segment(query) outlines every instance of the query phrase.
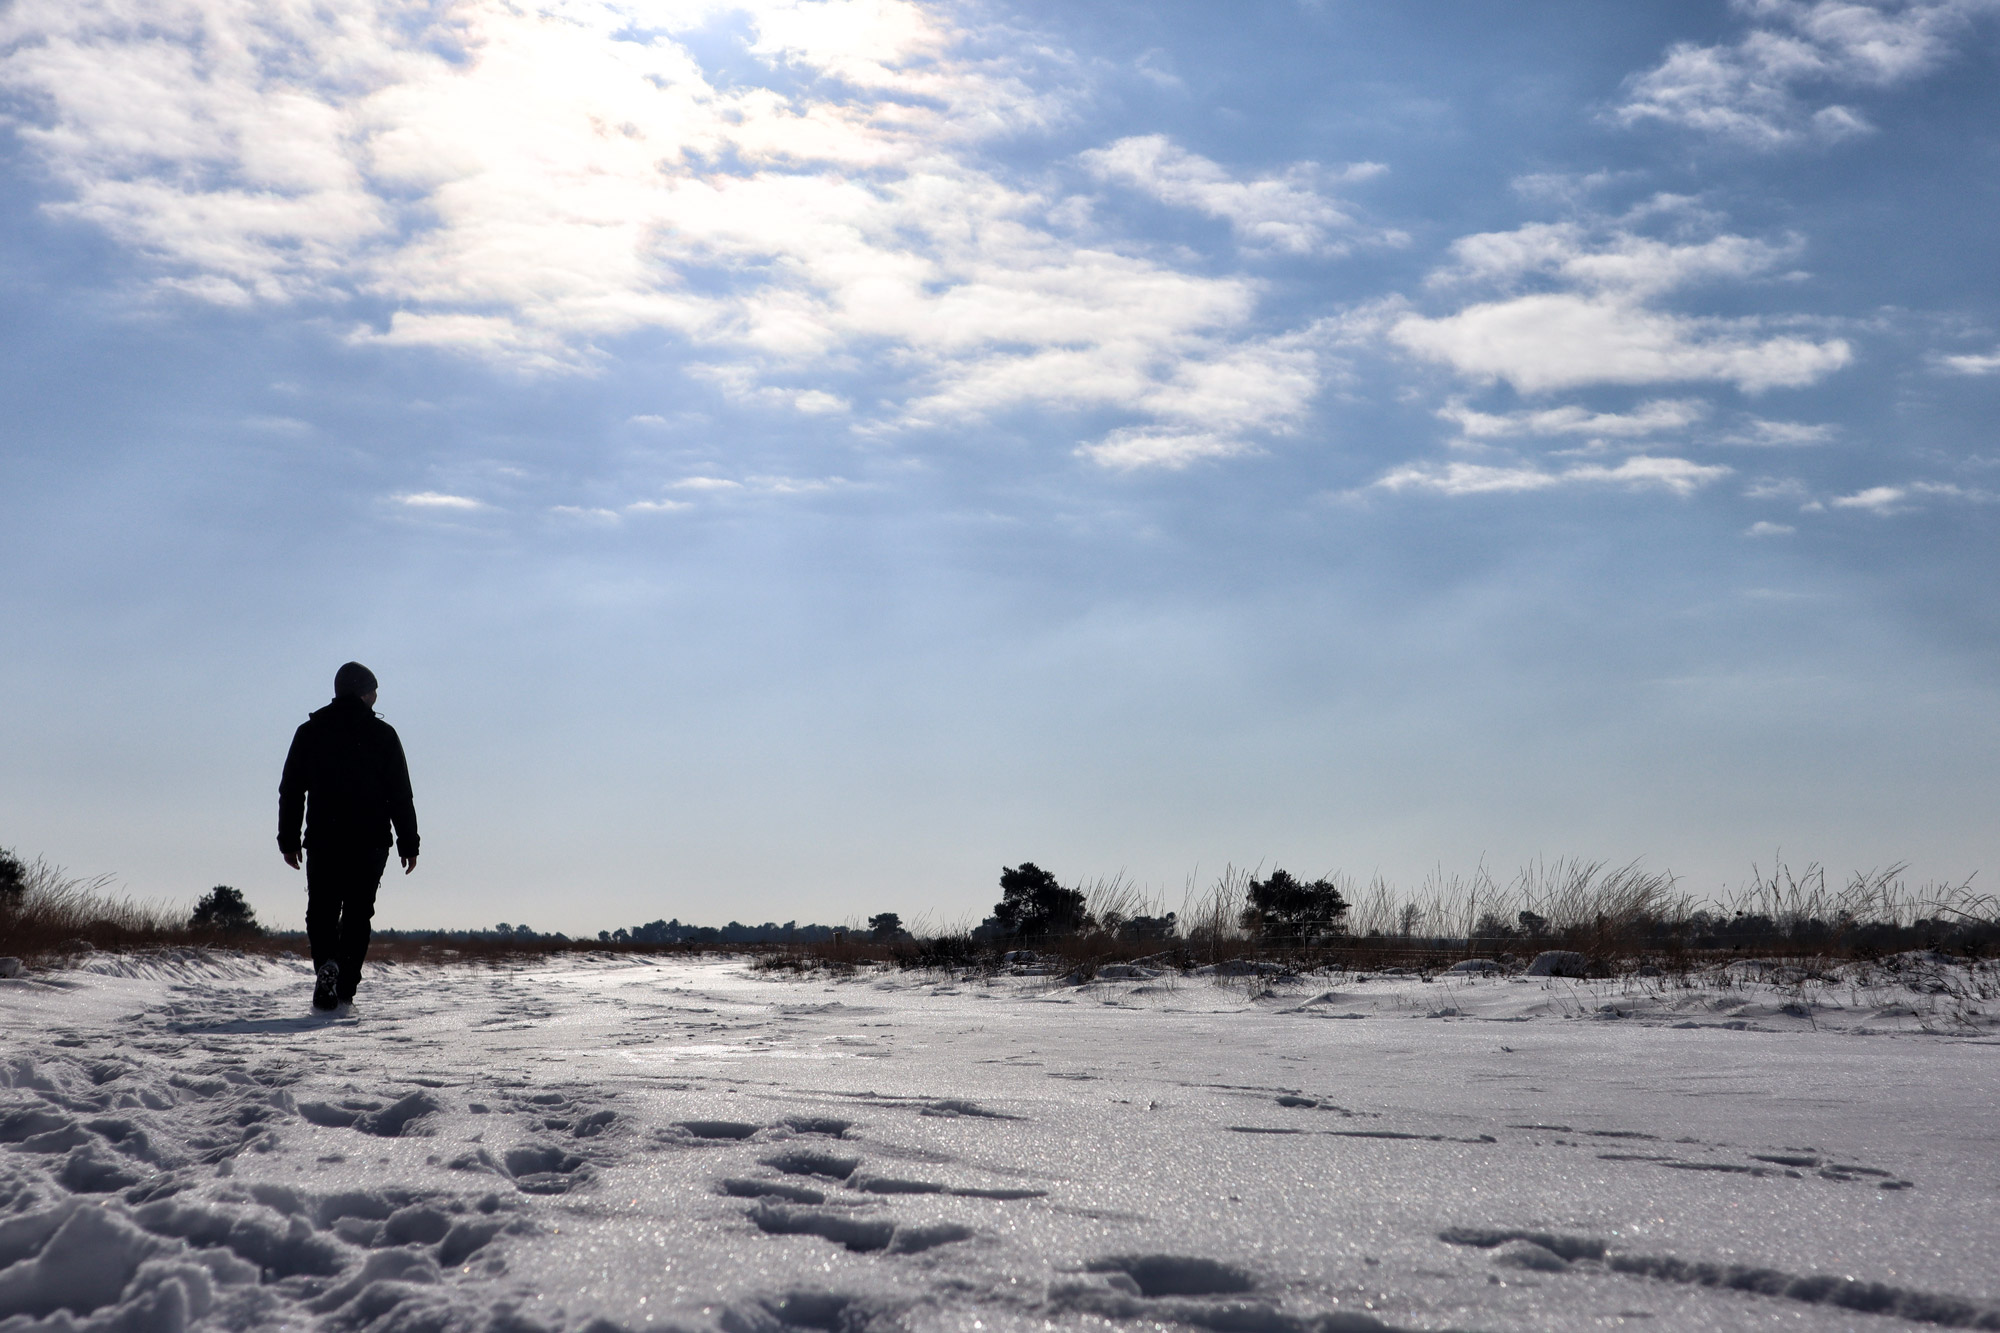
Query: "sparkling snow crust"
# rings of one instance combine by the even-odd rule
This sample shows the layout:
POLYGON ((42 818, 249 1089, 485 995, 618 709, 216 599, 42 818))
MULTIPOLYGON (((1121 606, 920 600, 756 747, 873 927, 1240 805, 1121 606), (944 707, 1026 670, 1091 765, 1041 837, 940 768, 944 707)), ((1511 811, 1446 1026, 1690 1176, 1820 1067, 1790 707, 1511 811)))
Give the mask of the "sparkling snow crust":
POLYGON ((351 1018, 311 1017, 305 964, 183 953, 0 981, 0 1330, 315 1329, 388 1333, 669 1327, 735 1333, 1191 1328, 1221 1333, 1337 1333, 1350 1329, 1866 1329, 2000 1326, 2000 1040, 1984 1011, 1993 973, 1924 959, 1810 980, 1752 963, 1687 986, 1663 978, 1590 981, 1466 971, 1443 978, 1182 976, 1134 966, 1093 982, 1030 974, 971 980, 869 969, 841 979, 756 972, 744 960, 566 959, 517 967, 373 968, 351 1018))

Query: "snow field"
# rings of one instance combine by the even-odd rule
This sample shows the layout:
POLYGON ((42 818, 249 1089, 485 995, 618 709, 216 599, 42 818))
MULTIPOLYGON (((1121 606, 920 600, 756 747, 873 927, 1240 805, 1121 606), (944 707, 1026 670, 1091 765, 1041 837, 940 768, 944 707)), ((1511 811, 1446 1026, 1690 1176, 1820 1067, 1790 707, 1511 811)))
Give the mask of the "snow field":
POLYGON ((977 981, 869 971, 842 980, 755 973, 742 962, 570 959, 513 968, 375 969, 352 1021, 308 1017, 304 964, 184 954, 0 983, 0 1333, 278 1328, 386 1333, 673 1328, 731 1333, 917 1333, 1180 1326, 1222 1333, 1338 1333, 1344 1329, 2000 1327, 2000 1050, 1977 1008, 1981 975, 1937 963, 1810 986, 1754 966, 1707 986, 1495 976, 1175 979, 1140 968, 1081 986, 1033 975, 977 981))

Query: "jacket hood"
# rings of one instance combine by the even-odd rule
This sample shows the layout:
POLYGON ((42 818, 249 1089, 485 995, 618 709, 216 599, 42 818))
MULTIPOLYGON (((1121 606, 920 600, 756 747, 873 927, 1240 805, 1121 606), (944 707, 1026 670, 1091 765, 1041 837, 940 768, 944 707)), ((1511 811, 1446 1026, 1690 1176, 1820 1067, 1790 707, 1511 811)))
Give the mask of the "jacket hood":
POLYGON ((329 704, 309 714, 312 719, 374 718, 376 714, 373 708, 354 696, 336 696, 329 704))

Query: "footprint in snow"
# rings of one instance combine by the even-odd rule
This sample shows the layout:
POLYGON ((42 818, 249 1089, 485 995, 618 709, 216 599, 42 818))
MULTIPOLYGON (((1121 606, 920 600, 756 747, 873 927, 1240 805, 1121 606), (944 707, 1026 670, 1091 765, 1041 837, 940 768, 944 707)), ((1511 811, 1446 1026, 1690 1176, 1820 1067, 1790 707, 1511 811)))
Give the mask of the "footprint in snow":
POLYGON ((975 1233, 969 1228, 958 1224, 942 1223, 916 1225, 895 1223, 892 1219, 855 1216, 851 1214, 810 1207, 788 1207, 765 1202, 752 1209, 748 1217, 758 1229, 768 1235, 815 1235, 839 1244, 852 1252, 865 1253, 883 1251, 899 1254, 911 1254, 970 1239, 975 1233))
POLYGON ((501 1176, 509 1180, 523 1193, 545 1195, 566 1193, 591 1179, 591 1173, 583 1159, 555 1145, 531 1142, 507 1149, 497 1158, 483 1148, 455 1159, 448 1164, 452 1170, 481 1171, 501 1176))
POLYGON ((1750 1264, 1713 1262, 1624 1252, 1610 1242, 1592 1237, 1506 1228, 1454 1227, 1439 1233, 1439 1239, 1448 1244, 1491 1251, 1496 1264, 1548 1273, 1564 1273, 1582 1264, 1597 1270, 1683 1285, 1723 1289, 1815 1306, 1901 1318, 1907 1321, 1952 1327, 2000 1327, 2000 1305, 1891 1284, 1828 1274, 1797 1274, 1750 1264))
POLYGON ((808 1150, 793 1150, 765 1159, 763 1164, 786 1174, 816 1176, 837 1180, 847 1180, 858 1168, 861 1162, 856 1158, 846 1158, 808 1150))
POLYGON ((1090 1261, 1084 1267, 1086 1272, 1117 1275, 1125 1279, 1134 1293, 1148 1297, 1229 1295, 1250 1292, 1257 1286, 1255 1279, 1247 1270, 1209 1258, 1161 1254, 1109 1256, 1090 1261))
POLYGON ((435 1131, 426 1118, 442 1109, 438 1100, 426 1090, 409 1094, 388 1105, 364 1101, 349 1101, 337 1104, 322 1102, 299 1103, 298 1110, 301 1117, 316 1125, 333 1128, 351 1128, 363 1133, 386 1138, 428 1136, 435 1131))
POLYGON ((676 1122, 674 1127, 697 1139, 708 1140, 745 1140, 759 1132, 764 1126, 749 1123, 723 1120, 689 1120, 676 1122))

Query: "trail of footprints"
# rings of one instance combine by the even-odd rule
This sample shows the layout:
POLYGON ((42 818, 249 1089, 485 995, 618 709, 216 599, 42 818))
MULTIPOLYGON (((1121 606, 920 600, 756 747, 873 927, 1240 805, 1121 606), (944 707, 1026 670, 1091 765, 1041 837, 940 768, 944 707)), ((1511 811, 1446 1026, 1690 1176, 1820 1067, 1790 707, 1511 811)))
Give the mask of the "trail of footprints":
MULTIPOLYGON (((447 1080, 417 1076, 376 1095, 299 1096, 304 1072, 297 1061, 251 1061, 183 1043, 160 1052, 178 1067, 170 1073, 143 1056, 92 1060, 66 1043, 42 1059, 18 1058, 0 1067, 0 1293, 0 1319, 62 1317, 75 1330, 179 1327, 209 1318, 222 1327, 251 1327, 315 1317, 356 1329, 395 1313, 395 1325, 443 1331, 501 1326, 528 1333, 542 1326, 515 1313, 506 1292, 490 1290, 507 1272, 505 1240, 544 1231, 535 1197, 573 1192, 637 1147, 737 1146, 757 1154, 750 1171, 722 1174, 713 1184, 718 1195, 745 1203, 745 1220, 764 1236, 812 1236, 864 1254, 912 1255, 970 1239, 975 1230, 958 1222, 906 1222, 885 1211, 896 1196, 939 1195, 1004 1203, 1043 1197, 1043 1189, 979 1187, 873 1169, 845 1119, 798 1114, 767 1125, 694 1118, 655 1128, 649 1136, 591 1095, 520 1083, 459 1103, 440 1092, 447 1080), (276 1150, 287 1125, 338 1131, 319 1161, 339 1164, 385 1140, 428 1139, 461 1106, 475 1126, 491 1115, 495 1132, 429 1163, 491 1180, 468 1191, 397 1188, 325 1191, 235 1178, 239 1157, 276 1150)), ((778 1303, 780 1323, 806 1318, 834 1298, 792 1293, 778 1303)), ((919 1104, 921 1114, 1001 1118, 967 1101, 919 1104)))
POLYGON ((1630 1252, 1598 1238, 1509 1228, 1453 1227, 1438 1234, 1445 1244, 1489 1251, 1496 1266, 1550 1275, 1603 1273, 1741 1293, 1952 1328, 2000 1329, 2000 1307, 1955 1296, 1831 1274, 1797 1274, 1750 1264, 1704 1262, 1630 1252))
POLYGON ((235 1180, 238 1158, 274 1149, 283 1126, 303 1121, 378 1139, 422 1136, 439 1104, 429 1092, 334 1103, 294 1101, 297 1070, 239 1060, 207 1059, 183 1047, 176 1072, 165 1074, 131 1059, 16 1058, 0 1070, 0 1252, 0 1321, 35 1328, 87 1330, 178 1329, 211 1316, 217 1326, 242 1328, 295 1323, 314 1315, 357 1326, 406 1306, 409 1326, 444 1330, 499 1319, 513 1307, 505 1293, 469 1305, 448 1290, 448 1273, 496 1276, 506 1269, 492 1242, 537 1227, 513 1190, 464 1197, 438 1190, 388 1188, 315 1192, 271 1182, 235 1180))
MULTIPOLYGON (((374 1095, 301 1096, 306 1066, 294 1053, 258 1059, 135 1033, 117 1058, 90 1059, 82 1035, 59 1033, 46 1057, 0 1064, 0 1318, 74 1313, 74 1330, 179 1327, 211 1317, 218 1327, 250 1327, 315 1320, 356 1329, 386 1320, 403 1329, 538 1331, 504 1286, 507 1247, 546 1229, 541 1198, 578 1191, 632 1150, 722 1149, 729 1165, 711 1178, 716 1195, 741 1205, 745 1223, 763 1236, 813 1238, 862 1255, 919 1256, 975 1238, 976 1228, 957 1221, 915 1222, 896 1216, 894 1200, 933 1195, 985 1201, 998 1208, 1046 1197, 1042 1188, 959 1184, 906 1166, 927 1155, 860 1137, 850 1119, 804 1114, 752 1121, 691 1118, 648 1127, 587 1091, 518 1083, 478 1094, 418 1075, 374 1095), (273 1149, 288 1124, 352 1134, 321 1160, 338 1163, 385 1140, 429 1137, 457 1106, 494 1130, 430 1161, 468 1176, 471 1188, 315 1191, 232 1179, 235 1159, 273 1149), (93 1289, 64 1288, 62 1274, 82 1272, 93 1289)), ((1488 1253, 1495 1267, 1556 1278, 1601 1273, 1713 1288, 1957 1327, 2000 1328, 2000 1311, 1952 1297, 1839 1278, 1620 1252, 1604 1240, 1498 1227, 1440 1232, 1443 1245, 1488 1253)), ((1089 1258, 1046 1288, 1044 1313, 1186 1325, 1222 1333, 1342 1333, 1389 1328, 1368 1314, 1285 1312, 1254 1271, 1207 1257, 1138 1252, 1089 1258)), ((1747 1154, 1746 1162, 1698 1161, 1641 1132, 1525 1123, 1506 1127, 1564 1146, 1620 1146, 1600 1158, 1674 1169, 1905 1188, 1908 1181, 1806 1149, 1747 1154)), ((724 1327, 838 1333, 898 1323, 892 1306, 830 1291, 785 1291, 724 1327)), ((1287 1124, 1222 1126, 1240 1133, 1328 1133, 1357 1138, 1493 1143, 1375 1127, 1370 1116, 1291 1089, 1216 1089, 1267 1106, 1287 1124)), ((866 1096, 865 1104, 921 1115, 1001 1122, 1013 1118, 966 1100, 866 1096)), ((954 1159, 930 1153, 934 1174, 950 1177, 954 1159)), ((617 1333, 593 1320, 582 1333, 617 1333)))
MULTIPOLYGON (((974 1238, 975 1228, 956 1221, 913 1222, 893 1215, 892 1200, 932 1194, 1004 1205, 1046 1197, 1041 1188, 971 1185, 875 1167, 870 1155, 912 1160, 927 1154, 857 1139, 848 1119, 796 1114, 766 1124, 689 1118, 645 1131, 586 1095, 520 1084, 463 1104, 472 1117, 493 1116, 503 1145, 479 1143, 439 1166, 492 1180, 469 1191, 391 1188, 320 1191, 264 1181, 235 1181, 236 1158, 276 1148, 285 1125, 301 1123, 354 1136, 320 1160, 337 1163, 379 1141, 432 1138, 448 1105, 436 1079, 415 1078, 382 1094, 301 1099, 297 1066, 207 1056, 183 1047, 172 1075, 133 1060, 17 1059, 0 1069, 0 1320, 62 1316, 68 1330, 178 1328, 206 1319, 223 1328, 320 1321, 331 1327, 386 1326, 454 1333, 479 1329, 541 1330, 504 1287, 507 1245, 547 1229, 535 1197, 574 1191, 631 1148, 738 1148, 732 1168, 713 1178, 717 1195, 743 1203, 745 1222, 767 1237, 813 1237, 861 1255, 916 1256, 974 1238)), ((1047 1311, 1180 1323, 1234 1333, 1333 1333, 1386 1327, 1363 1316, 1281 1314, 1247 1271, 1206 1258, 1141 1253, 1093 1259, 1048 1290, 1047 1311)), ((878 1298, 792 1290, 764 1301, 742 1327, 845 1329, 896 1325, 896 1311, 878 1298)), ((923 1115, 1007 1120, 971 1101, 873 1098, 923 1115)), ((617 1333, 602 1320, 583 1324, 584 1333, 617 1333)))
MULTIPOLYGON (((1685 1137, 1668 1142, 1649 1132, 1621 1129, 1589 1129, 1549 1123, 1516 1123, 1504 1128, 1546 1136, 1535 1141, 1562 1147, 1605 1147, 1616 1141, 1658 1145, 1656 1149, 1598 1152, 1597 1160, 1645 1164, 1666 1169, 1763 1179, 1768 1178, 1802 1180, 1814 1178, 1839 1184, 1868 1184, 1889 1192, 1914 1188, 1915 1182, 1881 1168, 1837 1158, 1816 1148, 1793 1148, 1760 1152, 1737 1152, 1741 1160, 1696 1156, 1686 1150, 1734 1151, 1685 1137)), ((1225 1125, 1228 1132, 1258 1135, 1318 1134, 1351 1138, 1496 1145, 1499 1141, 1493 1134, 1461 1136, 1383 1128, 1323 1127, 1309 1123, 1225 1125)), ((1376 1117, 1294 1091, 1281 1091, 1270 1097, 1271 1090, 1226 1088, 1225 1093, 1248 1094, 1259 1103, 1270 1102, 1284 1109, 1332 1113, 1344 1120, 1376 1117)))
MULTIPOLYGON (((935 1195, 1005 1201, 1041 1198, 1048 1192, 1035 1188, 984 1188, 878 1173, 864 1168, 864 1159, 829 1147, 799 1146, 800 1139, 816 1138, 835 1144, 846 1140, 853 1123, 831 1117, 790 1117, 768 1126, 733 1121, 695 1120, 677 1122, 670 1131, 696 1142, 725 1143, 775 1136, 781 1150, 758 1159, 761 1174, 723 1176, 717 1187, 724 1196, 754 1201, 745 1216, 766 1235, 816 1235, 855 1252, 916 1253, 972 1238, 974 1229, 958 1223, 911 1224, 867 1211, 887 1196, 935 1195)), ((926 1112, 999 1117, 967 1102, 927 1103, 926 1112)))

